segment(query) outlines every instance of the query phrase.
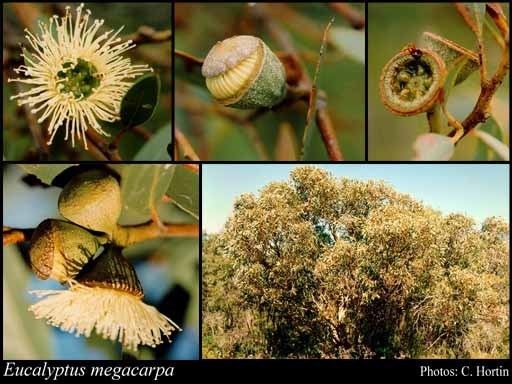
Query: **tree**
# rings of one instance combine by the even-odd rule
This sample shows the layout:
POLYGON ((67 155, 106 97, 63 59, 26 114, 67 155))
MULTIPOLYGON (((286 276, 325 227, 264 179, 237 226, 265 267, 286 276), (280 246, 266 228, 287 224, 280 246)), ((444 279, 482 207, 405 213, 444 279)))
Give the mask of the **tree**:
MULTIPOLYGON (((244 194, 235 203, 233 213, 221 234, 215 238, 215 251, 205 247, 206 286, 215 282, 217 289, 207 291, 205 323, 208 329, 208 315, 229 318, 241 327, 240 311, 248 311, 259 318, 257 331, 265 337, 258 346, 263 356, 274 357, 502 357, 508 354, 508 225, 500 218, 489 218, 479 228, 471 218, 458 214, 444 215, 381 182, 337 179, 322 169, 307 166, 297 168, 292 172, 290 181, 269 183, 258 195, 244 194), (221 287, 228 287, 231 295, 230 303, 216 308, 211 307, 212 302, 223 302, 226 293, 221 287), (218 267, 215 272, 210 267, 214 262, 218 267)), ((241 356, 239 350, 224 348, 216 356, 241 356)), ((205 343, 214 345, 222 330, 217 329, 205 343)))

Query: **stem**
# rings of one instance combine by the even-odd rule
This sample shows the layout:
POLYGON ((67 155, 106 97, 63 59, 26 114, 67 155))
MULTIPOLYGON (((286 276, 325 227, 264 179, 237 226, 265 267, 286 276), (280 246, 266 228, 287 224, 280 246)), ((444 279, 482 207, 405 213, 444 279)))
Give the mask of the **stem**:
POLYGON ((318 106, 316 112, 316 122, 320 132, 330 159, 330 160, 335 161, 343 161, 344 159, 338 141, 335 130, 332 123, 328 110, 322 106, 318 106))
POLYGON ((137 32, 131 35, 126 36, 123 40, 130 40, 137 45, 145 44, 150 43, 158 43, 163 42, 170 41, 172 37, 172 30, 167 30, 157 31, 151 27, 143 25, 138 28, 137 32))
POLYGON ((441 104, 437 103, 438 104, 435 104, 433 108, 427 112, 427 117, 429 124, 431 133, 440 133, 444 125, 443 113, 442 112, 441 104))
POLYGON ((505 45, 501 53, 501 58, 496 71, 492 77, 487 81, 482 81, 481 91, 478 99, 472 111, 462 123, 465 132, 459 137, 457 130, 453 130, 449 135, 451 137, 457 137, 455 144, 459 141, 475 128, 479 124, 485 122, 490 115, 489 111, 491 102, 494 95, 506 76, 508 72, 510 64, 509 59, 509 33, 508 24, 503 14, 490 12, 488 7, 487 9, 489 14, 502 34, 504 39, 505 45))
POLYGON ((340 3, 337 2, 333 3, 329 3, 329 6, 336 12, 345 18, 351 25, 355 29, 363 29, 365 26, 365 17, 357 10, 350 4, 346 3, 340 3))
MULTIPOLYGON (((178 127, 175 127, 175 141, 176 139, 175 145, 176 149, 179 145, 182 150, 184 159, 189 160, 196 161, 200 161, 200 159, 196 153, 192 146, 186 137, 181 131, 178 127)), ((174 160, 180 160, 177 156, 174 160)))
POLYGON ((154 222, 149 223, 136 226, 117 226, 113 233, 113 241, 117 246, 125 247, 140 242, 152 239, 170 237, 199 237, 199 229, 197 224, 166 224, 163 227, 154 222))
POLYGON ((33 231, 33 229, 8 229, 4 228, 3 235, 3 245, 15 244, 20 243, 24 241, 29 240, 32 235, 33 231))

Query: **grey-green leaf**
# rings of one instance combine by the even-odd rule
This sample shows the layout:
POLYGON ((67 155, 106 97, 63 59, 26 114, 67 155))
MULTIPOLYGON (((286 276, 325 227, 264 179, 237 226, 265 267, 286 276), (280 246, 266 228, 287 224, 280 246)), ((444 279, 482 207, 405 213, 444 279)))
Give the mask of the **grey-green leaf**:
POLYGON ((177 166, 174 176, 167 191, 167 194, 177 206, 197 219, 199 216, 199 179, 198 174, 183 166, 177 166))
POLYGON ((497 154, 502 160, 509 161, 509 147, 500 141, 495 137, 486 132, 476 129, 473 134, 477 137, 497 154))
POLYGON ((434 161, 432 160, 445 161, 450 160, 454 152, 454 145, 452 141, 449 137, 443 135, 432 133, 428 133, 418 136, 413 146, 415 154, 413 160, 418 161, 434 161))
POLYGON ((26 172, 34 175, 45 184, 50 185, 55 177, 65 170, 77 164, 53 164, 43 165, 23 164, 18 165, 26 172))
POLYGON ((122 225, 135 225, 147 222, 152 218, 152 212, 157 212, 157 206, 166 192, 173 177, 176 166, 171 164, 138 164, 136 165, 124 166, 122 171, 121 188, 123 207, 120 218, 118 222, 122 225))
POLYGON ((30 276, 30 272, 23 261, 23 258, 16 246, 10 245, 3 248, 3 253, 4 261, 3 266, 4 270, 3 285, 3 312, 4 316, 3 329, 4 340, 3 341, 3 358, 11 360, 23 360, 27 359, 36 360, 50 359, 50 327, 40 320, 36 320, 32 313, 28 311, 29 302, 27 300, 27 283, 30 276))
POLYGON ((468 60, 468 59, 461 56, 460 60, 452 67, 446 78, 444 88, 444 104, 446 104, 450 95, 451 91, 455 85, 456 80, 460 71, 466 64, 468 60))
POLYGON ((330 40, 333 45, 350 58, 362 64, 365 64, 365 32, 344 27, 336 27, 331 29, 330 34, 330 40))
POLYGON ((483 26, 486 10, 486 4, 484 3, 465 3, 475 23, 476 31, 475 31, 478 35, 482 36, 483 26))
POLYGON ((166 125, 159 129, 143 146, 139 151, 134 158, 134 161, 167 161, 171 160, 167 152, 167 145, 170 141, 171 137, 171 129, 170 125, 166 125))
POLYGON ((149 74, 138 79, 127 92, 123 98, 120 111, 121 121, 126 127, 131 127, 142 124, 151 118, 156 108, 160 91, 160 81, 158 76, 154 74, 149 74))
MULTIPOLYGON (((477 140, 477 145, 474 160, 480 161, 499 160, 499 156, 482 140, 477 140)), ((478 129, 489 134, 493 136, 498 140, 503 141, 503 131, 494 117, 491 116, 486 122, 480 125, 478 129)))

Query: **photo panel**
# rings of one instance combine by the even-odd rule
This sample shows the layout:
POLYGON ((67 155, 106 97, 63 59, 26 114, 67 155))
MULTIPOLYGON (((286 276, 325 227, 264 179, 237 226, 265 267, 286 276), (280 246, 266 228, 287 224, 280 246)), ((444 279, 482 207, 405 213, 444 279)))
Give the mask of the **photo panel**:
POLYGON ((365 161, 365 12, 364 3, 216 3, 192 3, 176 2, 175 7, 175 68, 176 82, 175 107, 176 159, 214 161, 275 161, 340 160, 365 161))
POLYGON ((196 165, 130 164, 77 166, 61 164, 10 164, 3 167, 3 359, 14 360, 193 360, 200 358, 199 281, 199 170, 196 165), (29 203, 30 209, 19 209, 29 203))
POLYGON ((148 3, 105 2, 104 3, 3 3, 3 65, 4 71, 3 106, 3 158, 8 161, 171 161, 172 61, 172 6, 170 2, 148 3))
MULTIPOLYGON (((203 286, 203 358, 220 359, 509 359, 509 165, 501 164, 394 164, 235 165, 205 164, 203 168, 203 227, 202 250, 203 286)), ((419 374, 420 361, 415 363, 419 374)))
POLYGON ((510 109, 508 30, 509 18, 509 4, 505 3, 398 3, 370 2, 368 8, 368 160, 373 161, 405 161, 412 160, 435 161, 509 161, 510 109))

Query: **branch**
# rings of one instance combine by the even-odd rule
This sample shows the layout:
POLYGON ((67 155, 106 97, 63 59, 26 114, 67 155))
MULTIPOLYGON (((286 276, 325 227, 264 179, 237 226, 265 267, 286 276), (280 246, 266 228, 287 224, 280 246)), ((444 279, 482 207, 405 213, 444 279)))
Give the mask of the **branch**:
POLYGON ((336 12, 345 18, 350 24, 354 29, 363 29, 365 26, 365 16, 360 13, 359 11, 352 7, 352 5, 348 3, 329 3, 329 6, 336 12))
MULTIPOLYGON (((194 161, 200 161, 200 159, 196 153, 192 146, 188 140, 179 128, 175 127, 175 131, 176 147, 180 146, 183 152, 183 157, 186 159, 194 161)), ((175 160, 180 160, 177 158, 175 158, 175 160)))
POLYGON ((35 116, 31 111, 28 104, 25 104, 21 107, 26 119, 27 124, 36 144, 36 149, 38 154, 41 161, 47 160, 49 155, 49 148, 46 140, 43 134, 43 128, 39 125, 35 116))
POLYGON ((16 16, 19 20, 21 24, 25 28, 31 28, 37 26, 36 21, 40 18, 41 14, 39 6, 33 3, 17 3, 15 2, 10 4, 10 5, 16 16))
MULTIPOLYGON (((509 57, 510 48, 509 43, 509 33, 508 24, 503 14, 491 8, 487 7, 487 11, 502 34, 505 44, 502 50, 499 64, 495 74, 487 81, 481 81, 481 91, 478 99, 471 113, 465 119, 462 123, 464 133, 454 140, 456 144, 479 124, 484 122, 490 117, 490 104, 495 93, 503 81, 507 74, 510 66, 509 57)), ((449 133, 449 137, 455 137, 457 129, 449 133)))
MULTIPOLYGON (((199 165, 195 164, 190 164, 186 163, 182 165, 186 168, 187 168, 193 172, 197 174, 199 173, 199 165)), ((166 194, 165 196, 167 196, 166 194)))
POLYGON ((316 115, 316 123, 319 129, 326 148, 328 154, 330 159, 334 161, 344 161, 343 155, 340 149, 334 127, 333 127, 329 112, 326 107, 325 103, 321 103, 317 106, 316 115))
MULTIPOLYGON (((153 221, 152 222, 140 225, 132 226, 118 226, 113 235, 113 240, 117 245, 125 247, 143 241, 158 238, 181 237, 199 237, 199 228, 197 224, 160 224, 153 221)), ((30 240, 34 229, 18 229, 4 228, 3 235, 3 245, 15 244, 30 240)))
POLYGON ((157 31, 153 28, 145 25, 138 27, 138 31, 130 35, 124 37, 124 40, 130 40, 137 45, 156 43, 166 42, 171 40, 172 36, 172 30, 167 30, 157 31))
POLYGON ((179 58, 184 62, 185 66, 188 70, 191 69, 195 67, 199 67, 200 70, 203 63, 203 60, 187 53, 179 50, 174 50, 174 55, 179 58))
POLYGON ((20 243, 28 240, 32 237, 33 229, 13 229, 4 227, 3 232, 3 245, 14 244, 20 243))
POLYGON ((117 148, 110 148, 109 143, 98 133, 92 129, 87 129, 86 135, 89 140, 96 148, 96 150, 100 152, 102 156, 111 161, 123 161, 119 154, 117 148))
POLYGON ((149 223, 136 226, 118 226, 113 235, 113 242, 117 245, 124 247, 147 240, 159 238, 174 237, 199 237, 199 228, 197 224, 163 224, 153 221, 149 223))
MULTIPOLYGON (((265 9, 257 6, 250 7, 254 13, 255 17, 260 18, 270 34, 282 47, 288 54, 288 59, 290 59, 284 62, 288 74, 290 65, 289 60, 293 63, 293 72, 300 71, 300 78, 296 80, 297 84, 288 87, 287 97, 281 103, 273 108, 274 110, 293 101, 302 100, 307 104, 317 90, 313 86, 312 82, 304 66, 290 37, 287 32, 276 23, 272 19, 265 9)), ((325 100, 317 98, 315 107, 318 109, 323 109, 319 118, 318 113, 315 116, 319 130, 328 154, 331 160, 336 161, 343 159, 342 153, 338 143, 332 123, 326 110, 327 106, 325 100)), ((323 37, 325 40, 325 32, 323 37)), ((295 78, 298 75, 294 74, 295 78)))

